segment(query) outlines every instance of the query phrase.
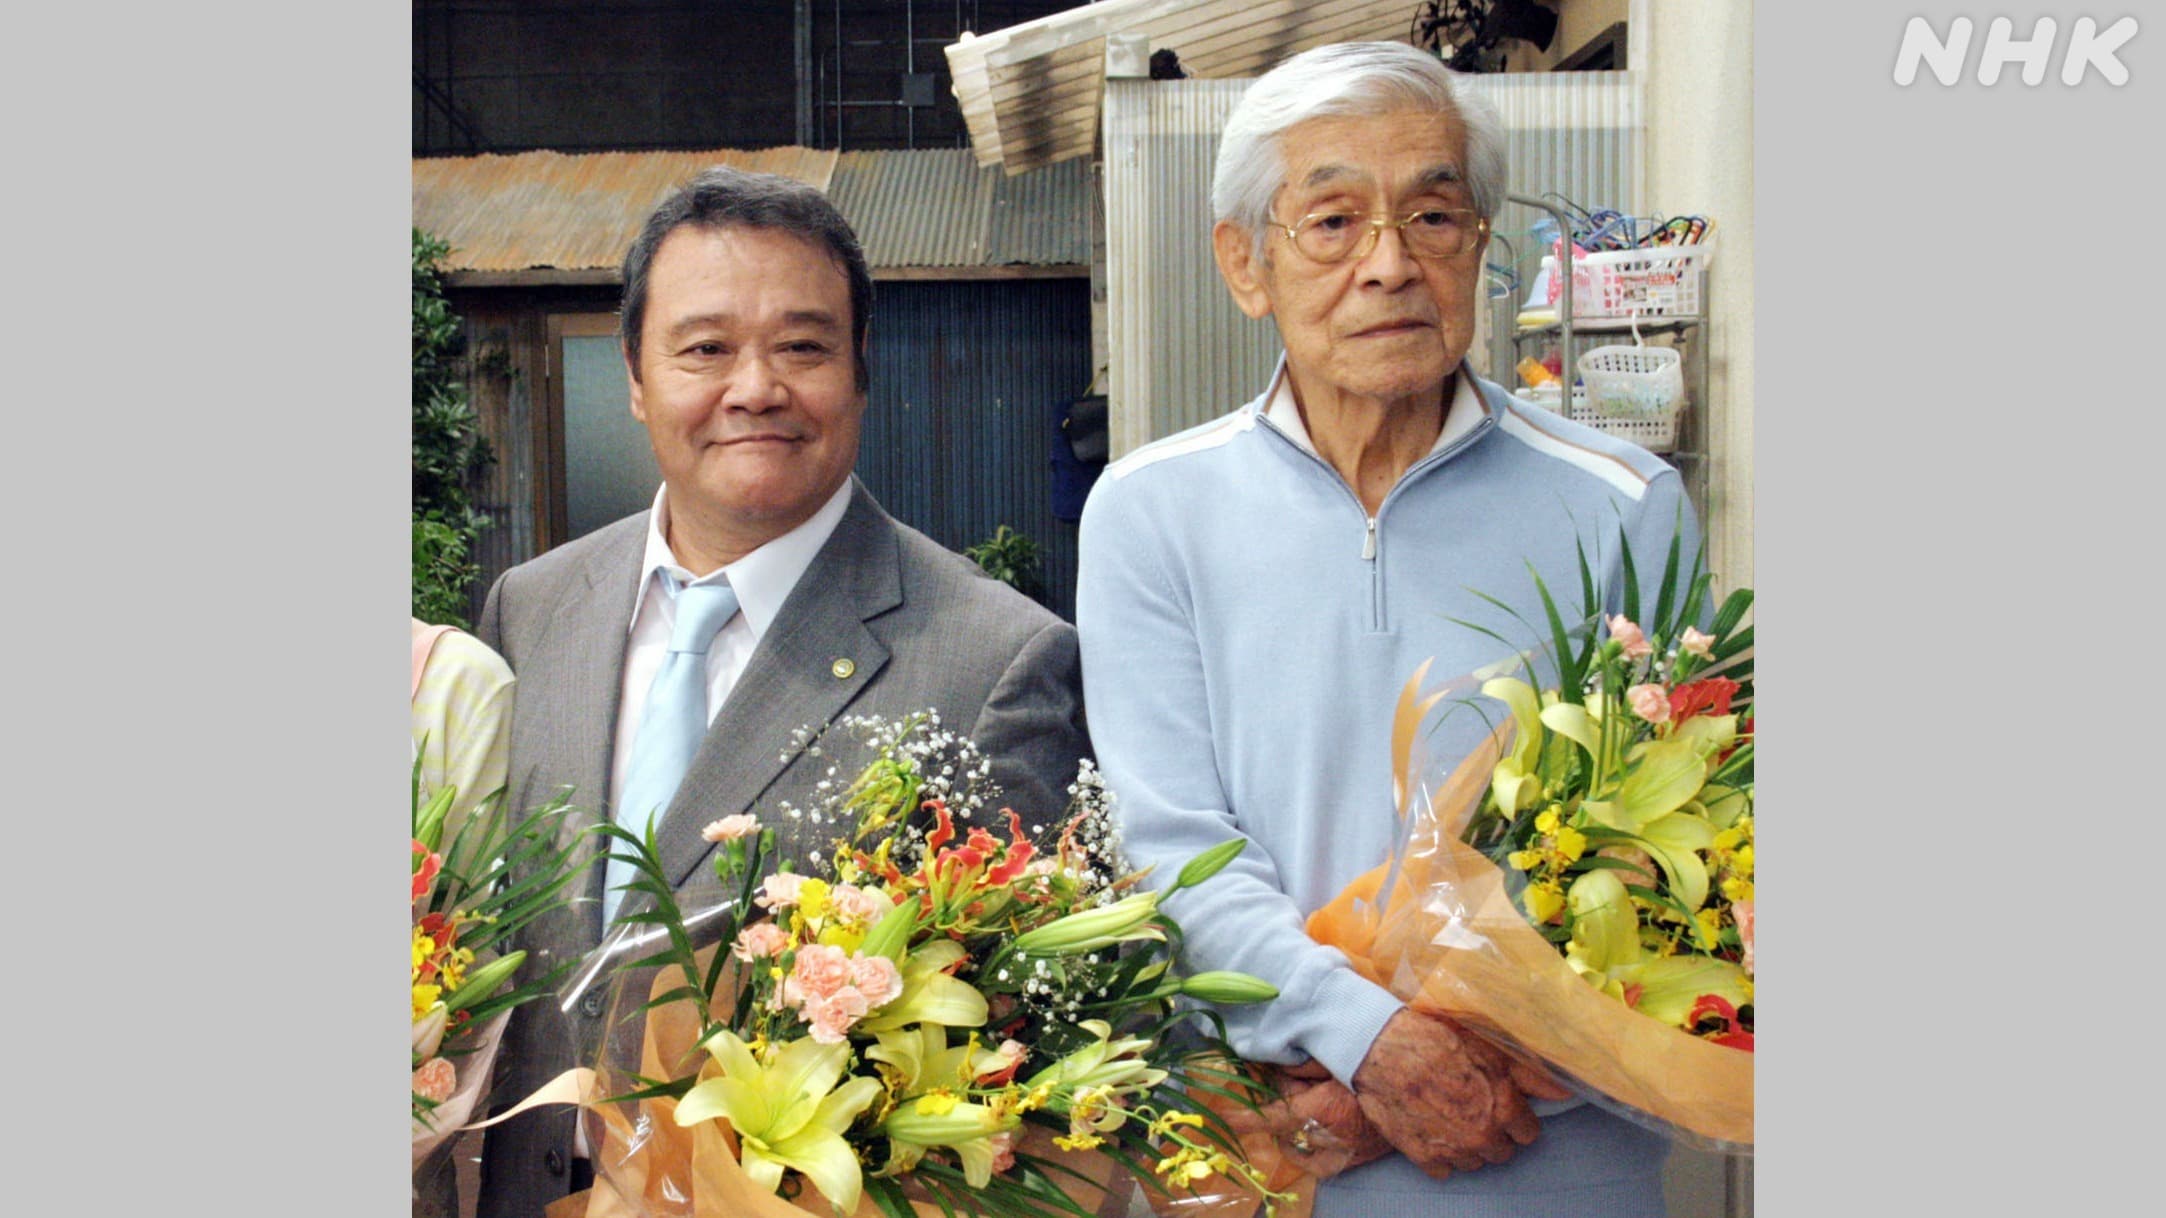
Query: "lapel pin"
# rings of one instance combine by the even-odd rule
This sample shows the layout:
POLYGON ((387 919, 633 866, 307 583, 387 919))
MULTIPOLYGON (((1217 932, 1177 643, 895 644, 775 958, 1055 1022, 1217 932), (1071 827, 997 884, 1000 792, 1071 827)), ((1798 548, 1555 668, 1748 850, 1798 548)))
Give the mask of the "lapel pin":
POLYGON ((855 662, 848 657, 834 659, 830 670, 836 679, 848 679, 855 673, 855 662))

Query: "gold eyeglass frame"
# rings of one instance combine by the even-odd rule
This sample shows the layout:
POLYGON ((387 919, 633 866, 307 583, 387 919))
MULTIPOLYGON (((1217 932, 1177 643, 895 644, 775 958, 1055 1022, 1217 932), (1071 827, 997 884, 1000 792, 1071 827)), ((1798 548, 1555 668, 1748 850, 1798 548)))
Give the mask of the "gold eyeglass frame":
POLYGON ((1477 215, 1474 209, 1424 207, 1412 210, 1396 218, 1381 217, 1374 215, 1358 216, 1366 226, 1366 231, 1357 244, 1346 254, 1331 260, 1319 259, 1299 244, 1300 233, 1320 219, 1339 216, 1354 218, 1359 214, 1345 211, 1324 211, 1307 213, 1290 225, 1268 220, 1269 225, 1285 232, 1293 248, 1305 258, 1320 265, 1332 265, 1361 259, 1376 248, 1382 230, 1388 227, 1397 231, 1409 257, 1444 260, 1461 257, 1477 247, 1490 230, 1490 221, 1477 215), (1473 236, 1458 250, 1449 254, 1422 254, 1416 252, 1406 238, 1404 229, 1420 216, 1439 211, 1456 216, 1476 217, 1469 231, 1473 236))

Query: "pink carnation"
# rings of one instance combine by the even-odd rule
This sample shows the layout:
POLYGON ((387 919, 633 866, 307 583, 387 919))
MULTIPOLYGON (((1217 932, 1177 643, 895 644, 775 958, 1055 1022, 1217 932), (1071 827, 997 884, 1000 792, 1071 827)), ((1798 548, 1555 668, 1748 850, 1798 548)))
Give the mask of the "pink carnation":
POLYGON ((864 995, 853 987, 843 986, 830 996, 816 997, 805 1003, 801 1012, 810 1026, 810 1035, 817 1043, 832 1044, 843 1042, 849 1029, 869 1011, 870 1007, 864 995))
POLYGON ((860 925, 869 924, 883 913, 878 900, 870 891, 851 885, 843 884, 833 887, 830 896, 831 905, 839 917, 848 922, 860 925))
POLYGON ((1651 654, 1653 648, 1638 625, 1622 615, 1613 615, 1607 620, 1611 637, 1620 644, 1624 658, 1637 659, 1651 654))
POLYGON ((773 922, 764 920, 745 927, 737 937, 731 952, 738 958, 747 961, 778 956, 789 944, 789 935, 773 922))
POLYGON ((1685 626, 1679 638, 1679 650, 1703 659, 1711 658, 1711 648, 1713 641, 1713 636, 1705 634, 1690 626, 1685 626))
POLYGON ((448 1100, 454 1091, 456 1083, 455 1067, 444 1057, 433 1057, 414 1070, 412 1076, 412 1093, 438 1103, 442 1103, 448 1100))
POLYGON ((1667 690, 1657 682, 1631 686, 1626 692, 1627 699, 1633 711, 1644 720, 1652 724, 1666 723, 1671 717, 1672 709, 1667 690))
POLYGON ((783 984, 784 1001, 801 1006, 810 999, 829 997, 852 981, 849 955, 836 947, 818 944, 809 944, 798 951, 791 973, 783 984))
POLYGON ((860 954, 852 957, 848 962, 849 984, 864 996, 871 1008, 878 1008, 900 996, 904 985, 899 970, 893 961, 884 956, 876 955, 870 957, 860 954))
POLYGON ((723 817, 706 825, 700 834, 707 842, 722 843, 737 840, 753 832, 758 826, 757 818, 748 812, 723 817))
POLYGON ((765 877, 762 882, 762 894, 755 898, 755 903, 764 908, 778 909, 796 905, 799 900, 799 892, 804 882, 804 877, 795 873, 781 872, 765 877))
POLYGON ((1754 905, 1752 900, 1736 901, 1731 908, 1738 927, 1742 948, 1741 966, 1749 977, 1754 973, 1754 905))
POLYGON ((993 1153, 992 1166, 991 1170, 996 1174, 1005 1172, 1014 1166, 1015 1160, 1013 1152, 1014 1130, 1004 1130, 988 1136, 988 1143, 993 1153))

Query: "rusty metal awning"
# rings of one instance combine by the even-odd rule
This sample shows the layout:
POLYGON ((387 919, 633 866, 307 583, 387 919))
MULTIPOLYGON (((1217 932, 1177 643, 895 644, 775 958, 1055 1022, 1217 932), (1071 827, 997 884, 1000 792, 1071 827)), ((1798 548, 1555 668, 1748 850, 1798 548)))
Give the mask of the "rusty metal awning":
POLYGON ((452 283, 473 286, 617 282, 623 254, 654 205, 701 170, 716 164, 782 174, 823 189, 857 231, 875 275, 883 278, 1072 275, 1088 274, 1090 200, 1087 167, 1078 161, 1015 177, 977 165, 968 149, 837 151, 788 147, 771 149, 567 154, 547 152, 413 160, 413 224, 453 247, 444 264, 452 283))

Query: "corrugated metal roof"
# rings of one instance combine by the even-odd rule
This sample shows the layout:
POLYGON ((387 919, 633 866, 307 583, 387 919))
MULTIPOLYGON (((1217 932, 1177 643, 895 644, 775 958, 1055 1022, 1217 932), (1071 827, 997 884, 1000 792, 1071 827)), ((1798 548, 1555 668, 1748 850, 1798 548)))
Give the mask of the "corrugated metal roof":
POLYGON ((1104 0, 946 46, 955 91, 980 165, 1002 165, 1010 174, 1091 154, 1098 136, 1106 35, 1144 35, 1151 50, 1172 49, 1191 76, 1214 78, 1256 77, 1292 54, 1327 43, 1358 40, 1407 40, 1415 6, 1408 0, 1104 0))
POLYGON ((968 149, 848 152, 838 158, 829 195, 858 233, 873 268, 1087 264, 1090 259, 1088 173, 1084 163, 1064 164, 1010 178, 995 168, 980 168, 968 149))
POLYGON ((570 155, 547 151, 454 158, 426 158, 413 160, 413 224, 453 247, 444 265, 451 271, 615 270, 652 207, 698 172, 716 164, 785 175, 827 190, 837 154, 830 150, 784 147, 753 151, 726 149, 698 152, 631 152, 570 155))
POLYGON ((653 205, 703 168, 719 163, 791 176, 825 190, 858 234, 872 269, 1084 265, 1090 261, 1088 167, 1080 161, 1012 177, 995 168, 980 168, 967 149, 895 150, 852 152, 781 147, 762 151, 656 152, 567 155, 550 152, 414 160, 413 223, 453 246, 445 266, 453 272, 615 271, 653 205))
POLYGON ((985 233, 995 175, 977 168, 968 149, 940 149, 909 152, 845 152, 839 156, 829 195, 857 233, 868 260, 874 267, 979 265, 985 262, 985 233))
POLYGON ((1087 161, 1073 159, 1012 176, 994 167, 971 168, 995 181, 987 232, 987 262, 997 265, 1020 262, 1087 264, 1091 261, 1091 194, 1093 187, 1087 161))

